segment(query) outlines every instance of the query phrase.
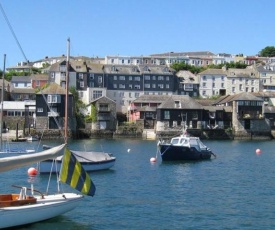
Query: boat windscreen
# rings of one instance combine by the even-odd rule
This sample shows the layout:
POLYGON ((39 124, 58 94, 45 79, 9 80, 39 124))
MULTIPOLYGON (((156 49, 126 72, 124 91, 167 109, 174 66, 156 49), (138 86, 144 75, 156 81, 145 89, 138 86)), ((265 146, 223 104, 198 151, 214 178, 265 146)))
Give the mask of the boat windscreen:
POLYGON ((178 138, 174 138, 171 140, 171 144, 175 144, 174 145, 178 144, 180 139, 178 138))

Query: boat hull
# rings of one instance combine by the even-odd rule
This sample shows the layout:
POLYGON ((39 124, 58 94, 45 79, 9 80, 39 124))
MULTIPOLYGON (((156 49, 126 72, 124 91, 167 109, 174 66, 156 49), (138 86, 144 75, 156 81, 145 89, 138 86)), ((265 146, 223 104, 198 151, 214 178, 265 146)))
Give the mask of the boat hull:
MULTIPOLYGON (((104 161, 96 162, 81 162, 82 167, 83 167, 86 172, 94 171, 105 170, 109 169, 114 166, 115 162, 115 158, 113 159, 104 161)), ((52 160, 48 160, 40 162, 39 167, 39 173, 43 174, 44 173, 51 173, 49 172, 55 173, 60 171, 61 165, 61 160, 56 160, 55 162, 52 160)))
POLYGON ((184 146, 176 146, 169 144, 160 144, 159 147, 159 151, 163 161, 191 161, 206 160, 211 158, 212 152, 211 150, 202 150, 198 151, 195 147, 189 147, 191 148, 184 146))
POLYGON ((0 229, 5 228, 18 226, 22 225, 29 224, 45 220, 58 216, 70 211, 76 207, 83 198, 83 195, 80 195, 72 193, 63 193, 65 194, 48 195, 43 198, 37 196, 37 202, 34 204, 29 204, 20 206, 4 207, 0 207, 0 229))

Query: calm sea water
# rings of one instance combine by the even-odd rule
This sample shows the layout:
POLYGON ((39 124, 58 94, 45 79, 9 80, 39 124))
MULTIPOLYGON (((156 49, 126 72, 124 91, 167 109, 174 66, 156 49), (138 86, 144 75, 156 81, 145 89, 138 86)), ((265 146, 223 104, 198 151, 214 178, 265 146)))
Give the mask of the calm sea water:
MULTIPOLYGON (((155 141, 134 140, 81 140, 70 144, 71 149, 78 150, 102 150, 113 153, 117 158, 115 166, 111 170, 89 173, 97 188, 96 195, 92 197, 86 197, 77 209, 56 218, 46 221, 22 227, 16 229, 80 229, 84 230, 93 229, 212 229, 275 229, 275 145, 275 141, 204 141, 213 151, 217 155, 216 159, 208 161, 188 163, 163 163, 159 155, 156 163, 151 163, 150 158, 156 156, 157 150, 155 141), (258 147, 262 152, 259 156, 255 152, 258 147)), ((30 179, 26 174, 28 167, 0 174, 1 186, 0 192, 18 191, 10 186, 14 184, 22 186, 28 184, 30 179)), ((45 192, 49 177, 40 175, 35 178, 35 186, 45 192)), ((55 191, 55 182, 52 182, 51 190, 55 191)), ((50 141, 43 144, 56 144, 50 141)))

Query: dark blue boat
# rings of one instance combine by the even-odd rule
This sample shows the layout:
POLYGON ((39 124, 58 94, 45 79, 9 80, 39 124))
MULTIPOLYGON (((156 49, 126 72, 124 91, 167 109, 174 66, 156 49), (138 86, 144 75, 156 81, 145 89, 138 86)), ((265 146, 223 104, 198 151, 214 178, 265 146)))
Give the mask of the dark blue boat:
POLYGON ((170 142, 168 143, 163 141, 159 141, 158 144, 158 149, 163 161, 191 161, 206 160, 211 159, 211 156, 215 156, 215 154, 206 146, 201 142, 200 138, 196 137, 191 137, 187 135, 180 135, 180 136, 172 138, 170 142))

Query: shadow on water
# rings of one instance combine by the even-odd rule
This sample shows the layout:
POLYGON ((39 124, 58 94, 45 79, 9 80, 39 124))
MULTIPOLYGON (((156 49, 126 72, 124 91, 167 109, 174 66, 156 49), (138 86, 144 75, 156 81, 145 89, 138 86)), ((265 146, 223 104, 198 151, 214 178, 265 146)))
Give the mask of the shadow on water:
MULTIPOLYGON (((56 217, 55 217, 51 219, 47 220, 32 224, 29 224, 21 226, 16 227, 17 230, 36 229, 43 230, 45 229, 46 230, 53 229, 51 230, 57 229, 61 229, 72 230, 79 229, 86 230, 91 229, 91 225, 87 223, 80 223, 80 221, 74 221, 69 217, 67 217, 64 215, 56 217)), ((10 229, 15 229, 13 228, 7 228, 10 229)))

